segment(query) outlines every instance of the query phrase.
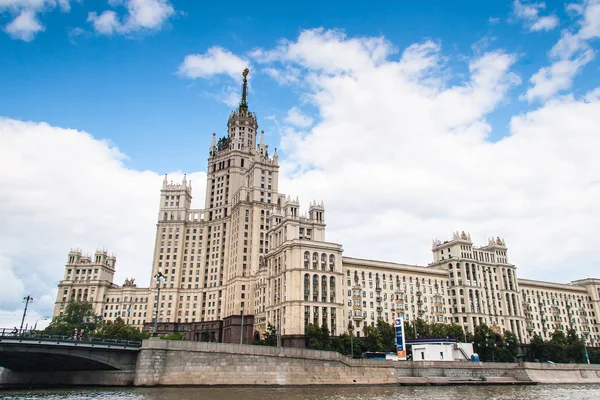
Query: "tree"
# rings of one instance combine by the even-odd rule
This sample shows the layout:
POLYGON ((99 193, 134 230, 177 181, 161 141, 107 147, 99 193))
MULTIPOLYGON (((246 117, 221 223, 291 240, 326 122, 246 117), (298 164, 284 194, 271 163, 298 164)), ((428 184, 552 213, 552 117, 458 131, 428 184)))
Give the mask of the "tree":
POLYGON ((376 352, 383 351, 383 341, 380 332, 375 327, 369 326, 364 327, 364 333, 365 337, 364 340, 364 345, 367 351, 371 351, 376 352))
POLYGON ((114 321, 106 321, 102 323, 94 335, 96 337, 111 339, 134 340, 141 340, 149 338, 149 334, 141 332, 138 328, 125 324, 124 320, 119 317, 114 321))
POLYGON ((390 324, 382 320, 379 320, 376 328, 381 339, 382 347, 382 351, 389 352, 395 352, 396 348, 395 340, 396 342, 396 336, 394 327, 390 324))
POLYGON ((306 332, 306 336, 308 343, 308 348, 318 350, 331 350, 331 343, 330 332, 326 326, 320 327, 315 324, 310 324, 307 328, 306 332))
POLYGON ((475 327, 474 331, 473 340, 474 347, 479 356, 481 361, 494 361, 496 357, 496 342, 497 337, 496 333, 491 330, 486 324, 482 324, 475 327))
POLYGON ((547 361, 549 358, 549 349, 547 343, 538 334, 534 334, 534 336, 530 342, 530 347, 533 360, 547 361))
POLYGON ((458 341, 466 342, 466 336, 465 331, 462 326, 454 324, 450 324, 452 325, 445 325, 446 334, 445 337, 455 339, 458 341))
POLYGON ((269 323, 266 330, 264 337, 264 339, 261 344, 263 344, 269 346, 276 346, 277 344, 277 329, 273 325, 269 323))
POLYGON ((563 363, 568 362, 567 354, 566 350, 567 346, 567 339, 564 333, 560 330, 555 330, 552 335, 552 337, 548 344, 550 356, 553 362, 563 363))
POLYGON ((95 314, 91 303, 78 301, 73 301, 68 303, 64 311, 61 315, 54 317, 52 321, 44 331, 45 334, 66 335, 75 335, 75 331, 81 337, 86 337, 91 335, 95 332, 101 321, 99 316, 95 314))
POLYGON ((513 332, 509 331, 505 331, 503 337, 503 342, 505 347, 513 358, 516 358, 517 354, 519 354, 519 344, 518 337, 513 332))
POLYGON ((183 333, 172 333, 168 334, 160 336, 160 339, 167 340, 175 340, 173 341, 185 340, 186 335, 183 333))
POLYGON ((569 362, 582 363, 586 363, 585 352, 585 344, 583 340, 579 337, 574 329, 570 329, 567 331, 566 344, 566 357, 569 362))

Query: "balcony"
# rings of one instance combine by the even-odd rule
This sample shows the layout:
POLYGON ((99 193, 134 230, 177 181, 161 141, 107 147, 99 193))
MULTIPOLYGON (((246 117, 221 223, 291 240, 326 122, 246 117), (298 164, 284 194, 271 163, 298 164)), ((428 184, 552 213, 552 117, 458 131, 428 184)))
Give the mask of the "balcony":
POLYGON ((362 321, 363 319, 363 315, 353 315, 352 319, 356 321, 362 321))
POLYGON ((526 330, 529 332, 531 332, 535 329, 531 326, 527 326, 526 330))
POLYGON ((376 301, 379 302, 383 301, 382 300, 382 297, 378 296, 380 297, 376 297, 376 301))
POLYGON ((377 312, 381 312, 383 311, 383 307, 379 306, 377 308, 376 306, 376 310, 377 312))
POLYGON ((380 286, 376 286, 376 289, 375 289, 378 293, 381 292, 382 288, 380 286))
POLYGON ((421 291, 417 291, 416 294, 417 297, 421 297, 422 296, 422 292, 421 291))

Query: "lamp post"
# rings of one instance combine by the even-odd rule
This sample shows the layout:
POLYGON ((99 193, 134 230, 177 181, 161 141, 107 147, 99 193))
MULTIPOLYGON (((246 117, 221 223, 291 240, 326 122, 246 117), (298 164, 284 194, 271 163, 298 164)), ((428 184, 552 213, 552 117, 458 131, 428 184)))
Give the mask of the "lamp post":
POLYGON ((587 349, 587 339, 589 334, 586 331, 583 336, 584 336, 583 339, 584 343, 585 355, 587 363, 588 364, 590 364, 589 355, 587 349))
POLYGON ((353 334, 354 328, 351 320, 348 324, 348 330, 350 334, 351 344, 351 356, 353 359, 353 334))
POLYGON ((240 344, 243 344, 243 336, 244 318, 244 310, 242 306, 241 311, 241 322, 240 339, 240 344))
POLYGON ((37 323, 42 320, 47 320, 51 318, 49 317, 41 317, 37 319, 32 330, 35 331, 37 327, 37 323))
POLYGON ((159 313, 160 290, 160 284, 162 279, 165 279, 165 277, 160 270, 159 270, 157 274, 153 276, 156 279, 157 283, 157 295, 155 311, 156 315, 155 314, 154 329, 153 336, 157 336, 157 325, 159 313))
MULTIPOLYGON (((276 335, 277 341, 277 347, 281 347, 281 306, 279 306, 278 311, 278 316, 277 337, 276 335)), ((276 304, 280 304, 280 296, 279 292, 276 292, 275 296, 276 302, 276 304)))
POLYGON ((34 300, 32 296, 30 295, 28 295, 22 299, 25 304, 24 310, 21 323, 20 326, 19 332, 22 334, 23 326, 27 311, 28 305, 28 304, 34 300))

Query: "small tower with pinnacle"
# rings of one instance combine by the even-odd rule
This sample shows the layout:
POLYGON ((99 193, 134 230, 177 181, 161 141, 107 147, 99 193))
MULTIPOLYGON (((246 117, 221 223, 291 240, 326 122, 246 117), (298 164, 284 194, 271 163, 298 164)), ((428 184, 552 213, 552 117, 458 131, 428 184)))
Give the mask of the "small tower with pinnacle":
POLYGON ((242 96, 238 109, 233 111, 230 116, 228 122, 228 132, 229 148, 233 150, 247 150, 256 148, 256 138, 258 126, 256 115, 248 110, 247 91, 248 82, 247 77, 250 69, 246 68, 242 73, 243 77, 242 96))
POLYGON ((163 222, 172 221, 183 221, 186 219, 187 211, 191 208, 192 194, 191 182, 187 181, 187 177, 184 173, 181 183, 173 183, 173 181, 169 181, 166 173, 162 184, 159 216, 159 221, 163 222))

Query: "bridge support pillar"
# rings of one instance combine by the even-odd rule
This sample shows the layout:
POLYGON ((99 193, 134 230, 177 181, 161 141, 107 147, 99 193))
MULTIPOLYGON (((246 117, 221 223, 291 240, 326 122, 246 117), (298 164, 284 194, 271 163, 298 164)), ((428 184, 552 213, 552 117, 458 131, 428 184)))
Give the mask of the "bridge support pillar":
POLYGON ((145 343, 139 354, 137 359, 135 381, 135 386, 155 386, 160 384, 160 380, 165 367, 167 352, 165 341, 153 338, 143 342, 145 343))

